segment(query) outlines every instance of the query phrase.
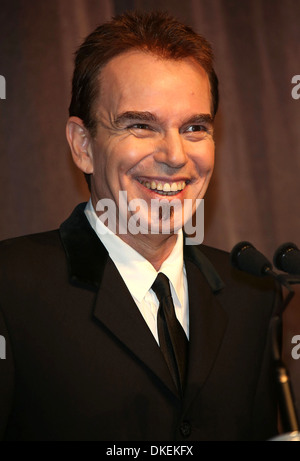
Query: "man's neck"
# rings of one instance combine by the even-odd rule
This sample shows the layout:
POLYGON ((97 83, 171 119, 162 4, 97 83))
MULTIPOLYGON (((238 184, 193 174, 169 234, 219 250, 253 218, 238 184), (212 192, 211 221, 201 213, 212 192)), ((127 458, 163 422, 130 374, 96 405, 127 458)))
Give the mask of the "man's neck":
MULTIPOLYGON (((168 257, 171 253, 177 241, 177 233, 167 234, 160 233, 156 234, 146 233, 148 234, 139 233, 136 235, 131 234, 127 228, 127 233, 118 233, 119 225, 118 219, 114 230, 110 229, 112 231, 122 240, 149 261, 158 272, 162 264, 168 257)), ((96 207, 97 202, 96 198, 92 193, 91 198, 92 206, 99 219, 100 214, 96 207)), ((114 222, 113 218, 112 222, 114 222)))
POLYGON ((129 234, 124 234, 118 235, 123 241, 129 245, 151 263, 158 272, 163 263, 168 257, 172 251, 176 243, 177 239, 177 234, 165 235, 160 234, 156 235, 146 235, 140 234, 139 236, 133 235, 129 234))

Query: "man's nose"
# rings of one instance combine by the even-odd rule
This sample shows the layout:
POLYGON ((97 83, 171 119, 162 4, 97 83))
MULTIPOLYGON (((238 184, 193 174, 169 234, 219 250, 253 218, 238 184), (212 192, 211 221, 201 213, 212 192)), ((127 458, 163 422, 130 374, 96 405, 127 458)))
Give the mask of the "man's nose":
POLYGON ((179 132, 167 132, 164 136, 160 141, 155 153, 155 160, 160 163, 164 163, 169 166, 175 168, 181 168, 186 164, 187 160, 187 154, 185 150, 184 141, 181 136, 179 132))

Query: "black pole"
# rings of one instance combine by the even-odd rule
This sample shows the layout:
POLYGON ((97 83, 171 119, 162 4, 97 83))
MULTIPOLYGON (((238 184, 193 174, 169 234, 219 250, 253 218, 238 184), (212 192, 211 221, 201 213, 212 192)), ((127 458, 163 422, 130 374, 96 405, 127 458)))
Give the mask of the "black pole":
POLYGON ((283 430, 286 433, 299 431, 299 423, 295 407, 292 386, 287 368, 282 360, 281 352, 282 336, 282 321, 281 316, 277 315, 271 319, 271 328, 272 350, 277 387, 279 408, 283 430))

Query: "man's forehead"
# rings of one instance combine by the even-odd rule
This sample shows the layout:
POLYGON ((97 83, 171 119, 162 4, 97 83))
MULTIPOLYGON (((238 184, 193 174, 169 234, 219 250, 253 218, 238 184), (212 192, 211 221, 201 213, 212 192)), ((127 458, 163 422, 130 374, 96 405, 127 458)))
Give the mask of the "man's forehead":
MULTIPOLYGON (((173 91, 176 87, 180 94, 190 98, 194 96, 199 98, 199 94, 204 99, 211 99, 209 78, 205 70, 193 58, 187 58, 178 60, 162 58, 152 53, 148 53, 138 50, 132 50, 121 54, 111 59, 102 69, 99 80, 100 90, 100 100, 110 102, 114 98, 114 105, 118 105, 121 99, 141 99, 149 97, 155 99, 157 94, 165 95, 169 94, 171 99, 169 103, 175 105, 178 101, 179 94, 173 91)), ((142 106, 141 110, 148 110, 142 106)), ((194 98, 189 102, 193 104, 194 98)))
MULTIPOLYGON (((120 81, 126 81, 126 72, 129 72, 133 69, 138 68, 141 72, 146 65, 164 68, 166 72, 168 67, 175 67, 179 70, 187 65, 195 72, 199 74, 199 78, 208 78, 207 72, 195 58, 191 56, 177 59, 165 57, 162 56, 153 52, 136 49, 130 49, 115 56, 108 61, 100 70, 99 75, 100 83, 107 75, 110 78, 114 77, 120 81), (125 73, 120 71, 125 71, 125 73)), ((139 71, 136 75, 137 80, 139 77, 139 71)))

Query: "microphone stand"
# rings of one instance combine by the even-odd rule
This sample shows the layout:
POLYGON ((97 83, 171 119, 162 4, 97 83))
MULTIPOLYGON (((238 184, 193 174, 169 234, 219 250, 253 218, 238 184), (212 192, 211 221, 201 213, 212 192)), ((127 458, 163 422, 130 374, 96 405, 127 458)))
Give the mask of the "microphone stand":
POLYGON ((288 273, 282 274, 278 274, 272 270, 272 265, 265 256, 256 249, 250 242, 242 241, 235 245, 231 252, 230 259, 233 266, 238 269, 249 273, 256 276, 270 276, 276 280, 279 284, 288 290, 288 294, 281 304, 277 308, 274 313, 269 324, 271 344, 271 352, 274 365, 277 388, 278 393, 279 409, 284 433, 269 440, 284 441, 300 441, 300 435, 299 424, 294 404, 293 393, 292 388, 287 369, 282 359, 282 315, 295 293, 290 285, 300 283, 300 276, 295 276, 288 273))
POLYGON ((300 283, 300 277, 283 274, 276 274, 271 271, 270 275, 274 276, 275 274, 278 281, 287 288, 288 294, 282 304, 277 310, 272 318, 270 323, 271 339, 271 345, 272 357, 274 362, 275 374, 277 385, 279 405, 279 410, 284 433, 271 439, 271 441, 300 441, 300 434, 299 423, 295 407, 292 386, 288 371, 282 359, 281 353, 282 347, 282 315, 295 293, 290 285, 300 283))

